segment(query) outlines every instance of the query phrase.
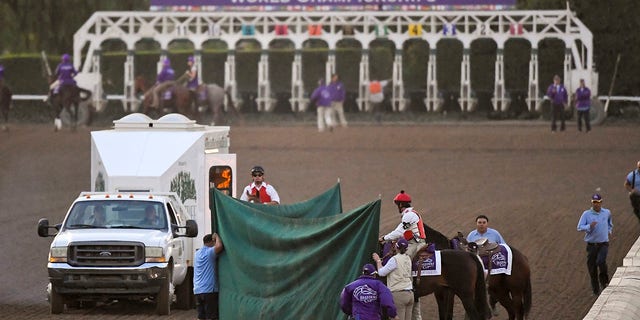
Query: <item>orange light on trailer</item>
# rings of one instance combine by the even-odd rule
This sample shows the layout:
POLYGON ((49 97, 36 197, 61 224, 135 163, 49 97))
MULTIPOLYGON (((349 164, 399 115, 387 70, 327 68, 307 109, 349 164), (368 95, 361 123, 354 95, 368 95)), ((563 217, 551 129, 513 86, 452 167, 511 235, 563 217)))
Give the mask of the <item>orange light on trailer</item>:
POLYGON ((107 194, 106 193, 105 198, 110 198, 110 196, 111 195, 107 194))
POLYGON ((133 199, 131 198, 134 198, 134 196, 135 195, 131 194, 130 193, 129 198, 133 199))

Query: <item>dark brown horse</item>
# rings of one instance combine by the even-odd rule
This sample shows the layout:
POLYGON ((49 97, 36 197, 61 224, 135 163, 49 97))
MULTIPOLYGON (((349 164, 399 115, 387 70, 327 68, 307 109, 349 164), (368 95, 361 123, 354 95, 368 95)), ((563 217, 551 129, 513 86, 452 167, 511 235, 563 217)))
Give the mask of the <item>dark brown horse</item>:
MULTIPOLYGON (((419 298, 433 293, 437 299, 439 320, 452 320, 453 296, 458 296, 462 302, 468 318, 472 320, 483 320, 491 317, 487 300, 486 287, 483 268, 481 262, 474 254, 460 250, 445 249, 440 251, 441 275, 420 275, 414 278, 414 292, 419 298)), ((412 262, 419 268, 432 255, 427 248, 423 248, 416 255, 412 262)))
MULTIPOLYGON (((530 267, 527 257, 513 246, 509 245, 512 256, 512 269, 510 275, 502 273, 498 274, 489 274, 487 281, 491 307, 495 308, 497 301, 508 311, 509 320, 522 320, 529 314, 532 304, 532 291, 530 275, 530 267)), ((471 251, 477 251, 478 247, 474 242, 468 243, 463 234, 459 233, 457 238, 464 247, 471 251)))
POLYGON ((0 79, 0 112, 4 121, 2 127, 3 132, 7 130, 8 119, 9 111, 11 106, 12 100, 12 93, 7 86, 2 84, 0 79))
POLYGON ((60 129, 58 122, 61 117, 62 111, 65 110, 71 115, 71 123, 72 129, 75 129, 78 123, 78 118, 80 102, 88 100, 92 95, 91 91, 79 87, 74 85, 64 85, 59 87, 56 93, 54 91, 50 92, 49 101, 54 110, 56 121, 56 130, 60 129))

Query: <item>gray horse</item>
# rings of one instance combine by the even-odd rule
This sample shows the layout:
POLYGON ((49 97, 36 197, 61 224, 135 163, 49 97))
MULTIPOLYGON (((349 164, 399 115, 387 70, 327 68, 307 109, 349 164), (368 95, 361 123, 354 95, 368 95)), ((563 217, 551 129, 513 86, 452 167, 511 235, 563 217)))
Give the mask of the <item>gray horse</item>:
POLYGON ((199 115, 202 118, 207 111, 212 112, 212 124, 217 125, 222 125, 226 123, 226 120, 224 106, 224 100, 226 95, 228 101, 227 112, 230 112, 232 116, 241 118, 240 114, 236 109, 229 89, 225 90, 216 84, 201 84, 194 93, 195 96, 194 100, 197 106, 199 115))

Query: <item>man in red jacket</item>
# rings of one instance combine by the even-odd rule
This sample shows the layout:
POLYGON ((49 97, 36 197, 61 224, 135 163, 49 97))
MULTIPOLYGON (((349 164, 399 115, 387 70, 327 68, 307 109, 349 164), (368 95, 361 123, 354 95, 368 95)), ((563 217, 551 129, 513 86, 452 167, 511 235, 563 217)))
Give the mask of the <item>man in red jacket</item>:
POLYGON ((271 185, 264 182, 264 169, 260 166, 255 166, 251 169, 251 173, 253 182, 249 185, 245 187, 241 195, 240 200, 258 203, 267 204, 272 204, 276 205, 280 203, 280 199, 278 194, 275 188, 271 185))

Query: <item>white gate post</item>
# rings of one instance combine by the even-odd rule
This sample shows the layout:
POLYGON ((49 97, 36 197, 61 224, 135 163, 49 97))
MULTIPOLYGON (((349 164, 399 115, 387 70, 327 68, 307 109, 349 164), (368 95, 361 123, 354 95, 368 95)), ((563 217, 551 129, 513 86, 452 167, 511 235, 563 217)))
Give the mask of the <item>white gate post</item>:
POLYGON ((258 104, 258 111, 271 111, 272 107, 272 103, 270 87, 269 76, 268 51, 263 50, 261 54, 260 60, 258 64, 258 96, 256 100, 258 104))
MULTIPOLYGON (((224 87, 230 90, 230 94, 234 101, 238 102, 237 89, 236 77, 235 54, 235 50, 229 50, 225 64, 225 82, 224 87)), ((227 98, 225 94, 225 105, 228 105, 230 103, 227 98)))
POLYGON ((127 49, 126 59, 124 65, 124 97, 125 113, 133 112, 137 111, 138 107, 137 99, 135 90, 134 67, 134 51, 131 49, 127 49))
POLYGON ((495 75, 494 92, 492 100, 493 106, 493 110, 503 112, 507 110, 508 99, 505 94, 504 71, 504 53, 503 48, 498 48, 497 50, 495 66, 495 75))
POLYGON ((429 48, 429 57, 427 69, 427 85, 426 96, 424 102, 428 112, 432 112, 439 111, 440 104, 438 102, 438 90, 437 85, 436 70, 437 50, 434 48, 429 48))
POLYGON ((359 77, 359 95, 357 100, 360 111, 370 111, 369 90, 368 90, 370 78, 369 77, 369 50, 363 48, 362 57, 360 64, 359 77))
POLYGON ((531 58, 529 64, 529 86, 527 102, 529 107, 529 111, 537 110, 538 103, 540 99, 538 95, 539 93, 538 76, 539 78, 538 67, 538 61, 537 48, 531 48, 531 58))
POLYGON ((291 102, 292 111, 299 112, 306 111, 308 99, 304 95, 304 85, 302 77, 302 55, 300 50, 296 48, 294 55, 294 59, 292 63, 292 78, 291 82, 292 86, 290 104, 291 102))
POLYGON ((406 101, 404 97, 404 86, 403 82, 402 61, 402 49, 396 49, 393 65, 392 79, 393 83, 392 90, 392 107, 393 111, 404 111, 406 107, 406 101))
POLYGON ((464 47, 461 65, 461 72, 460 95, 459 101, 461 108, 461 112, 466 112, 470 111, 471 101, 470 71, 470 50, 468 47, 464 47))

